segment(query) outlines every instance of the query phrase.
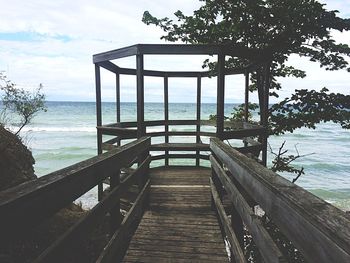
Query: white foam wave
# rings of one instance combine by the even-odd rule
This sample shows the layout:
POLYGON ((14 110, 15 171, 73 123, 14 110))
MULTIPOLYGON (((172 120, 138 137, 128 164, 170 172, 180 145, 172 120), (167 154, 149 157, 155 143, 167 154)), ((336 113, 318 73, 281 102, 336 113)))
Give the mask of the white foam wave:
MULTIPOLYGON (((30 132, 85 132, 94 133, 96 132, 96 128, 94 127, 54 127, 50 126, 52 127, 24 127, 21 132, 25 132, 23 133, 30 132)), ((10 127, 9 126, 10 130, 15 131, 19 129, 16 127, 10 127)))

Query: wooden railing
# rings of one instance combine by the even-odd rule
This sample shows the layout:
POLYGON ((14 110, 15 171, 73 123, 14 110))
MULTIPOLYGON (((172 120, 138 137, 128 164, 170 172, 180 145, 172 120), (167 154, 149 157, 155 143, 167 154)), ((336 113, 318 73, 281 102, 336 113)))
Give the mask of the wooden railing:
POLYGON ((254 205, 259 205, 270 219, 282 233, 301 253, 307 262, 350 262, 350 221, 346 213, 338 209, 259 164, 216 138, 212 138, 210 144, 213 155, 210 157, 212 168, 211 184, 213 205, 217 211, 223 229, 231 247, 233 262, 246 262, 243 253, 243 227, 245 226, 252 237, 264 262, 286 262, 287 260, 282 248, 276 243, 253 210, 254 205), (230 201, 231 221, 225 210, 222 202, 225 198, 230 201))
MULTIPOLYGON (((155 144, 151 145, 151 151, 161 152, 162 154, 152 155, 152 160, 165 160, 165 165, 169 165, 169 159, 195 159, 198 167, 201 160, 208 160, 210 151, 208 143, 202 142, 205 137, 207 141, 211 137, 218 137, 217 132, 204 131, 203 127, 216 126, 215 122, 207 120, 154 120, 152 121, 144 121, 143 125, 145 129, 145 135, 152 137, 163 137, 165 143, 155 144), (171 143, 170 137, 185 136, 189 138, 193 138, 193 143, 171 143), (169 130, 169 126, 192 126, 194 131, 169 130), (164 131, 146 131, 150 127, 159 127, 164 129, 164 131)), ((115 148, 115 144, 120 145, 122 140, 137 139, 137 122, 120 122, 118 123, 105 125, 97 127, 100 140, 100 146, 102 150, 109 150, 115 148), (111 135, 115 137, 106 141, 102 141, 102 135, 111 135)), ((266 129, 262 126, 245 123, 242 123, 242 128, 233 130, 225 130, 222 134, 222 139, 228 140, 233 139, 244 139, 252 136, 257 137, 266 135, 266 129)), ((252 153, 258 157, 262 149, 262 144, 257 141, 250 139, 254 144, 246 143, 244 147, 240 147, 238 150, 245 153, 252 153)), ((228 127, 229 123, 224 125, 228 127)))
POLYGON ((42 253, 35 262, 62 262, 61 257, 75 244, 85 240, 91 229, 96 226, 98 220, 105 217, 109 212, 111 235, 110 240, 99 256, 97 262, 112 262, 116 258, 120 258, 122 254, 133 226, 138 223, 145 208, 150 181, 147 176, 151 158, 149 154, 150 138, 144 137, 135 141, 108 152, 39 178, 35 180, 4 191, 0 192, 0 239, 4 242, 15 239, 31 228, 38 225, 46 219, 50 217, 107 178, 110 180, 110 190, 101 201, 73 226, 42 253), (127 213, 123 220, 120 213, 120 197, 134 184, 138 185, 138 195, 131 208, 127 213), (131 166, 134 162, 138 162, 138 166, 132 173, 128 174, 124 180, 120 181, 120 169, 131 166))

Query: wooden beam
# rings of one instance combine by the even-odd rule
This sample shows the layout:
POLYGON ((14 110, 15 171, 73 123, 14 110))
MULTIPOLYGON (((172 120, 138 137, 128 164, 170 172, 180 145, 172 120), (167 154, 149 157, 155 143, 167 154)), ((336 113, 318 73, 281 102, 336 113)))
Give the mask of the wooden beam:
POLYGON ((311 262, 331 262, 337 259, 337 262, 350 262, 350 219, 344 212, 289 181, 221 142, 219 139, 212 138, 210 144, 211 149, 219 160, 224 163, 228 170, 234 175, 236 179, 254 200, 259 204, 278 227, 293 243, 301 252, 306 259, 311 262))
MULTIPOLYGON (((95 75, 96 95, 96 110, 97 126, 101 126, 102 124, 102 110, 101 91, 101 82, 100 67, 97 65, 95 65, 95 75)), ((97 152, 98 154, 102 154, 103 150, 102 149, 102 134, 101 132, 97 130, 97 152)), ((98 187, 98 200, 102 200, 103 188, 103 184, 99 182, 98 187)))
POLYGON ((121 120, 120 117, 121 119, 121 115, 120 100, 120 75, 118 74, 116 74, 116 120, 118 124, 121 120))
POLYGON ((150 150, 155 151, 163 151, 167 150, 172 151, 209 151, 210 149, 208 144, 196 143, 162 143, 158 144, 155 144, 151 145, 150 150))
POLYGON ((107 177, 115 173, 116 169, 128 164, 137 156, 150 147, 150 138, 142 138, 113 150, 60 170, 13 188, 0 192, 0 228, 1 238, 12 237, 38 224, 75 200, 107 177))
POLYGON ((99 263, 120 262, 130 241, 130 238, 132 234, 130 230, 133 224, 137 223, 137 226, 141 218, 144 211, 144 204, 146 197, 149 193, 150 183, 150 179, 148 179, 143 188, 139 194, 133 205, 127 214, 124 218, 120 228, 116 231, 110 240, 107 245, 103 250, 96 262, 99 263))
POLYGON ((230 243, 231 255, 231 257, 235 260, 231 261, 237 263, 242 263, 246 262, 242 249, 233 229, 232 230, 228 216, 227 216, 224 208, 221 201, 217 190, 213 182, 212 178, 210 178, 210 183, 212 198, 215 205, 216 210, 222 225, 226 236, 230 243))
MULTIPOLYGON (((201 78, 199 75, 197 78, 197 98, 196 117, 197 121, 196 130, 197 133, 196 138, 196 144, 201 143, 200 134, 200 129, 201 111, 201 78)), ((199 166, 200 164, 200 156, 199 158, 200 151, 196 150, 198 151, 196 153, 198 157, 196 159, 196 166, 199 166)))
POLYGON ((252 209, 248 204, 226 173, 214 157, 210 156, 211 165, 221 182, 235 208, 244 222, 253 238, 254 242, 258 248, 265 262, 277 263, 282 262, 286 262, 281 252, 259 220, 254 213, 252 209))
POLYGON ((143 73, 144 67, 143 55, 137 55, 136 57, 136 61, 137 81, 137 132, 138 138, 142 137, 145 133, 144 126, 144 77, 143 73))
POLYGON ((218 62, 217 60, 218 66, 217 87, 217 118, 216 122, 217 130, 217 137, 221 139, 222 139, 223 134, 224 130, 224 112, 225 92, 225 77, 224 73, 225 67, 225 55, 221 54, 218 54, 218 62))
POLYGON ((246 122, 248 122, 249 110, 249 73, 247 70, 245 73, 245 100, 244 117, 246 122))
MULTIPOLYGON (((165 139, 165 143, 169 143, 169 123, 168 125, 169 119, 169 101, 168 82, 168 78, 166 75, 164 78, 164 122, 165 136, 164 141, 165 139)), ((169 152, 167 151, 165 151, 165 166, 168 166, 169 164, 169 160, 168 156, 169 152)))
MULTIPOLYGON (((171 159, 194 159, 198 156, 195 154, 168 154, 168 158, 171 159)), ((161 160, 165 158, 165 155, 153 155, 152 158, 152 160, 161 160)), ((205 160, 209 160, 209 155, 199 154, 200 159, 205 160)))

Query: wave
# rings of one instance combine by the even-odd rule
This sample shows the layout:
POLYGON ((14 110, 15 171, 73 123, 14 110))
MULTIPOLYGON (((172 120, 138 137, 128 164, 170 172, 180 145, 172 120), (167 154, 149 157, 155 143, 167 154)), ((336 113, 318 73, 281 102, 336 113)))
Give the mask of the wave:
MULTIPOLYGON (((27 133, 25 132, 83 132, 96 133, 96 127, 55 127, 52 126, 48 127, 24 127, 21 132, 27 133)), ((19 130, 18 129, 18 127, 15 127, 13 126, 8 128, 13 131, 19 130)))

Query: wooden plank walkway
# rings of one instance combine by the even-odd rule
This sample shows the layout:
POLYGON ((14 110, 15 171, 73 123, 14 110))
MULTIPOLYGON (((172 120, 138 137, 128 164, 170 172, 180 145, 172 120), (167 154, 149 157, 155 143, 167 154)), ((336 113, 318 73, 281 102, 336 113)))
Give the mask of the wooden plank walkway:
POLYGON ((159 168, 151 169, 151 179, 150 204, 149 208, 145 213, 131 241, 125 256, 123 262, 228 262, 227 254, 216 216, 211 209, 211 198, 209 184, 210 169, 205 168, 185 167, 170 167, 168 168, 159 168))

